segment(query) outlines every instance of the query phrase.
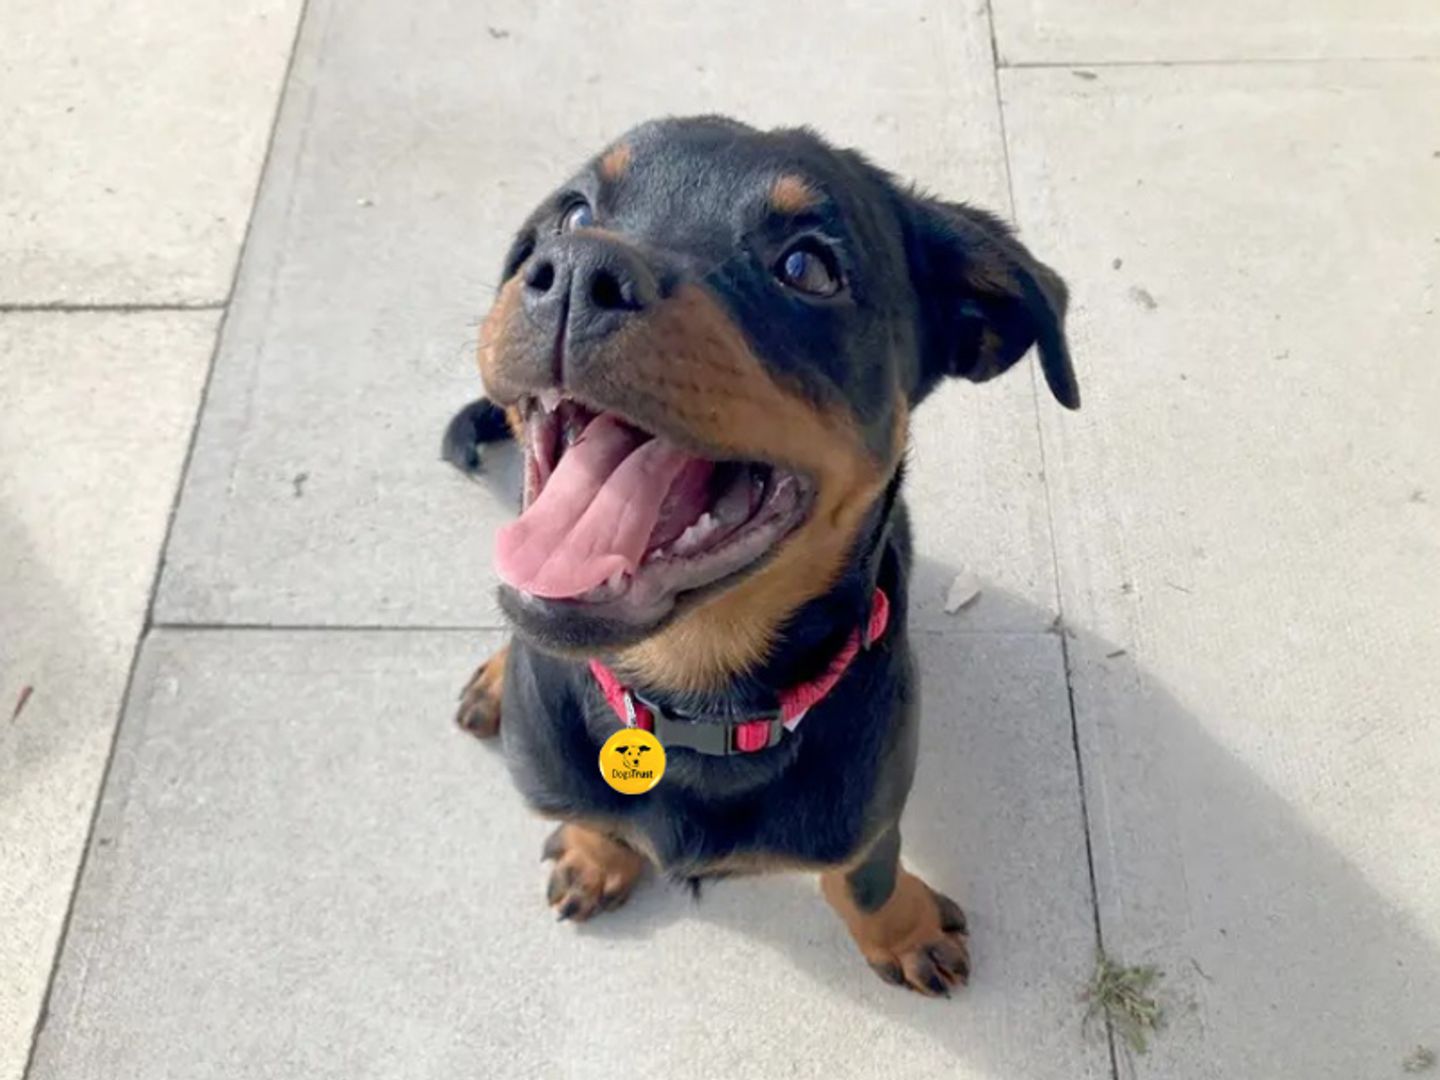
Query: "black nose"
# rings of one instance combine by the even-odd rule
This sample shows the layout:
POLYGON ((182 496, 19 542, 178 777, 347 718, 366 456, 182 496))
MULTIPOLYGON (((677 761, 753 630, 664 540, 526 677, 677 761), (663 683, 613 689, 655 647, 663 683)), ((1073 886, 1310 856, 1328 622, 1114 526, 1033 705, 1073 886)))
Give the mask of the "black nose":
POLYGON ((541 325, 551 324, 557 332, 563 327, 568 342, 579 342, 612 334, 623 323, 655 301, 657 293, 656 279, 637 251, 620 241, 586 232, 553 237, 538 247, 523 270, 523 302, 532 319, 541 325))

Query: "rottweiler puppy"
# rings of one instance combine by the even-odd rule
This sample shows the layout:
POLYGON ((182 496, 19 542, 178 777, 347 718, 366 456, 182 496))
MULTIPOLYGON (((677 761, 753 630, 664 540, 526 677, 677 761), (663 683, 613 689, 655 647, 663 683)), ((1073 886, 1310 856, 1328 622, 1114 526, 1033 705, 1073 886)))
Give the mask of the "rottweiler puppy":
POLYGON ((464 691, 458 722, 477 735, 500 734, 516 784, 534 809, 560 822, 543 851, 554 862, 547 897, 560 918, 584 919, 622 903, 648 863, 680 879, 785 868, 813 871, 865 957, 884 980, 939 996, 969 979, 965 916, 954 902, 903 868, 899 822, 914 770, 919 689, 905 629, 911 538, 901 486, 910 414, 945 377, 983 382, 1008 370, 1035 345, 1050 392, 1072 410, 1080 401, 1063 328, 1067 289, 990 213, 916 193, 854 151, 835 148, 807 129, 763 132, 722 117, 649 122, 625 135, 543 201, 519 229, 503 265, 503 285, 483 326, 478 360, 487 395, 451 421, 445 454, 463 468, 477 467, 477 443, 513 435, 525 450, 523 510, 496 538, 501 607, 516 631, 511 644, 480 667, 464 691), (596 766, 600 745, 626 725, 649 728, 665 748, 669 765, 657 786, 640 796, 613 791, 596 766))

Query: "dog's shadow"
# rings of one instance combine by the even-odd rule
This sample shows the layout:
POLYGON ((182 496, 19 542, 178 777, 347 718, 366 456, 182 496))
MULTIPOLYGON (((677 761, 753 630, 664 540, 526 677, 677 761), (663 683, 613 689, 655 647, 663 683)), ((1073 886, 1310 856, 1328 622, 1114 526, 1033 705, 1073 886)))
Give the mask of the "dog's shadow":
MULTIPOLYGON (((626 908, 581 929, 581 934, 648 939, 678 920, 699 920, 720 935, 782 953, 819 996, 844 998, 970 1061, 990 1059, 999 1076, 1053 1075, 1058 1055, 1075 1061, 1077 1076, 1106 1058, 1104 1025, 1086 1025, 1085 991, 1095 969, 1098 931, 1086 848, 1093 846, 1101 934, 1112 961, 1158 966, 1165 1025, 1151 1041, 1145 1072, 1189 1076, 1242 1067, 1254 1078, 1388 1076, 1416 1044, 1440 1041, 1440 951, 1421 926, 1209 733, 1203 724, 1116 644, 1078 627, 1025 634, 971 632, 959 616, 953 634, 911 630, 926 693, 920 765, 903 824, 905 862, 965 906, 970 918, 975 977, 954 1002, 933 1002, 886 987, 867 970, 810 878, 794 875, 707 883, 697 904, 679 888, 643 888, 626 908), (1080 719, 1072 742, 1071 693, 1080 719), (1070 687, 1061 663, 1069 654, 1070 687)), ((1046 614, 1011 594, 981 596, 1011 612, 1028 607, 1036 627, 1047 626, 1046 614)), ((953 571, 931 560, 921 576, 942 581, 953 571)), ((1124 1073, 1129 1053, 1121 1043, 1117 1055, 1124 1073)))

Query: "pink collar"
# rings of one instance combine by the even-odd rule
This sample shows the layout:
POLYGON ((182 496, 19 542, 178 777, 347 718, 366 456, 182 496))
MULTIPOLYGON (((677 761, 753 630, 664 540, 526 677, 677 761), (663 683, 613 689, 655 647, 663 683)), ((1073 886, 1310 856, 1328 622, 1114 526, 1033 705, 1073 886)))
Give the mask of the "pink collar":
POLYGON ((591 670, 605 698, 622 723, 653 732, 667 749, 678 746, 717 756, 757 752, 779 743, 784 731, 793 731, 809 710, 827 696, 849 668, 864 644, 865 648, 885 634, 889 619, 889 602, 884 590, 877 587, 873 595, 864 641, 857 626, 824 671, 815 679, 781 691, 778 714, 743 721, 701 722, 672 718, 622 685, 614 672, 598 660, 590 660, 591 670))

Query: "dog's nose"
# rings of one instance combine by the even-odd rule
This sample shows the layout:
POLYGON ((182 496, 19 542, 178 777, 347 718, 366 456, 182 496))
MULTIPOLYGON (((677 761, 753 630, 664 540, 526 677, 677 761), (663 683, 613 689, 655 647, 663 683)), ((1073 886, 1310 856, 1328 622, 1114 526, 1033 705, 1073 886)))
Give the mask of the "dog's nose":
POLYGON ((638 251, 618 239, 588 231, 554 237, 539 245, 523 271, 523 303, 535 323, 564 331, 567 341, 576 343, 609 335, 656 300, 658 289, 655 278, 638 251))

